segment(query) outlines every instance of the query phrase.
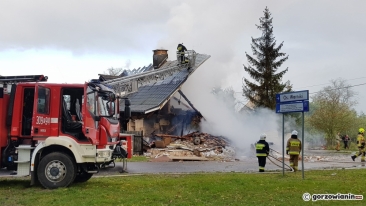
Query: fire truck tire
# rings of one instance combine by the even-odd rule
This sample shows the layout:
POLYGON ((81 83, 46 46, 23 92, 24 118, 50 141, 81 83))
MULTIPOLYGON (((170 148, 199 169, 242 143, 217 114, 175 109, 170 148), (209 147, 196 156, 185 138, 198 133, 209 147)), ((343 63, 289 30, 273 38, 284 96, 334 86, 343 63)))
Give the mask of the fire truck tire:
POLYGON ((55 152, 48 154, 40 160, 37 170, 38 179, 42 186, 48 189, 55 189, 61 187, 66 187, 71 184, 74 180, 76 176, 77 171, 76 164, 72 158, 68 155, 60 152, 55 152))
POLYGON ((74 183, 82 183, 88 181, 93 175, 93 173, 88 173, 83 171, 83 172, 80 173, 76 175, 76 177, 74 181, 74 183))

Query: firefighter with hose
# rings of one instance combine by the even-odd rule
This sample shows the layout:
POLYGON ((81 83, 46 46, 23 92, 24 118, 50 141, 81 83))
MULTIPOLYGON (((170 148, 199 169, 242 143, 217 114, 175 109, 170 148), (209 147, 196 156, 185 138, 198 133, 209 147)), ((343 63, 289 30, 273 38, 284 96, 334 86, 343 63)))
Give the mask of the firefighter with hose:
POLYGON ((286 153, 288 155, 290 155, 290 160, 289 158, 290 165, 293 169, 295 173, 298 169, 298 161, 301 150, 301 142, 297 137, 298 133, 295 129, 291 134, 291 138, 289 138, 287 142, 286 153))
POLYGON ((256 155, 258 159, 259 168, 259 172, 263 172, 265 171, 266 159, 268 155, 270 150, 269 145, 266 141, 266 134, 261 134, 260 136, 260 140, 257 142, 255 146, 256 150, 256 155))
POLYGON ((357 140, 357 144, 359 151, 359 153, 352 156, 351 157, 354 162, 355 160, 358 156, 362 155, 361 158, 361 162, 365 162, 365 141, 364 134, 365 130, 364 128, 360 128, 358 133, 357 140))

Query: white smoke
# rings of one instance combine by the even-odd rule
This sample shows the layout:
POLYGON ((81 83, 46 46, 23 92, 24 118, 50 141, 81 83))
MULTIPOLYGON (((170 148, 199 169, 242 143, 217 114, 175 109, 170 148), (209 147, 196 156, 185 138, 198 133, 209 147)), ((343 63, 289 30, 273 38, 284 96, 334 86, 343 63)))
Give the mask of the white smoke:
MULTIPOLYGON (((224 96, 216 95, 211 92, 214 86, 218 82, 216 79, 204 78, 205 75, 201 75, 200 72, 205 72, 203 68, 199 73, 199 70, 189 78, 183 88, 183 91, 205 118, 201 123, 201 132, 205 132, 217 136, 221 135, 229 139, 235 148, 238 155, 248 155, 251 153, 250 146, 257 141, 262 133, 267 133, 267 142, 272 142, 275 144, 270 147, 278 151, 282 149, 282 114, 276 114, 275 111, 263 108, 254 113, 246 112, 239 113, 234 109, 235 102, 231 102, 226 99, 220 99, 224 96)), ((289 136, 288 132, 295 129, 295 124, 293 119, 285 118, 285 133, 286 131, 285 142, 289 136)), ((225 79, 226 76, 219 77, 225 79)))
MULTIPOLYGON (((242 77, 248 76, 242 68, 242 65, 235 65, 228 63, 226 66, 216 61, 218 59, 210 58, 197 69, 190 77, 183 86, 182 90, 198 110, 201 112, 205 119, 201 124, 201 132, 209 133, 216 136, 221 135, 231 140, 236 149, 237 155, 242 155, 246 156, 253 152, 250 148, 252 144, 259 140, 260 134, 267 133, 267 141, 275 143, 271 148, 282 153, 283 131, 284 133, 284 141, 285 145, 290 135, 291 131, 298 130, 298 139, 302 139, 302 124, 300 115, 300 123, 296 123, 295 118, 289 116, 285 116, 283 124, 283 115, 268 109, 260 109, 254 113, 238 113, 234 105, 240 100, 243 106, 246 102, 239 98, 242 96, 242 77), (215 88, 220 88, 223 90, 228 87, 232 88, 236 94, 236 102, 229 97, 222 95, 216 95, 211 92, 215 88)), ((321 135, 313 135, 307 132, 305 127, 305 148, 312 147, 316 147, 323 144, 321 135)))

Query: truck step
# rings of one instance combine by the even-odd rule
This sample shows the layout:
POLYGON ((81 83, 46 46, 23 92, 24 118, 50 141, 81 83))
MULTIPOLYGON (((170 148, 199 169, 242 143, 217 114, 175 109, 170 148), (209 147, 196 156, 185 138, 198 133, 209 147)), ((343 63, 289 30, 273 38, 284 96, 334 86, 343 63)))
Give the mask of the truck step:
POLYGON ((35 148, 28 145, 18 145, 20 146, 15 148, 18 150, 18 161, 13 161, 16 162, 18 164, 17 169, 17 176, 26 176, 30 174, 30 163, 31 151, 35 148))

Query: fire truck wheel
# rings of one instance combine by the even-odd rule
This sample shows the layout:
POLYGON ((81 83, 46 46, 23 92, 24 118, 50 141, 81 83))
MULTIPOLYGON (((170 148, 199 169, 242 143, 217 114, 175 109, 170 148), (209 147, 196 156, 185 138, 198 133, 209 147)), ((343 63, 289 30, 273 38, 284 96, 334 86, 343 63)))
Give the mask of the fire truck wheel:
POLYGON ((69 155, 59 152, 54 152, 47 155, 41 159, 38 166, 37 173, 38 179, 42 186, 48 189, 55 189, 61 187, 66 187, 73 182, 76 176, 77 171, 76 170, 76 165, 73 159, 69 155))
POLYGON ((80 183, 88 181, 93 175, 92 173, 88 173, 83 171, 84 172, 81 172, 77 174, 75 179, 74 182, 75 183, 80 183))

